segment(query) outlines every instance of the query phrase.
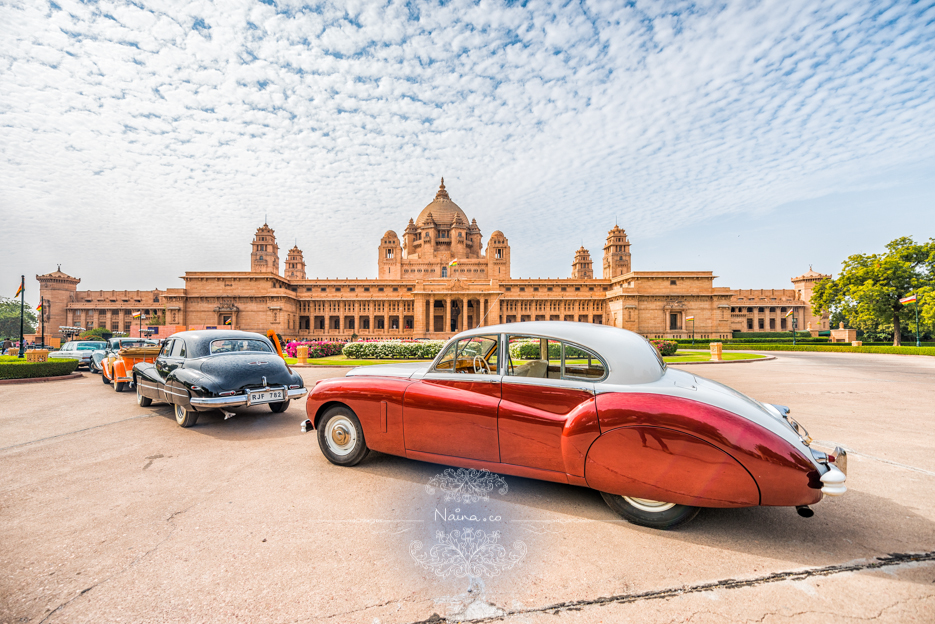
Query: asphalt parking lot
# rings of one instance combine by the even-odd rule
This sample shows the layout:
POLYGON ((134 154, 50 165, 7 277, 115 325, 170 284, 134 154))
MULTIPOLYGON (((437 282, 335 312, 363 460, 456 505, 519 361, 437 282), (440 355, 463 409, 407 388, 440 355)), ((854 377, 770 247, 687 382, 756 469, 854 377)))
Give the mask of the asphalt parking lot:
MULTIPOLYGON (((0 622, 323 622, 400 623, 499 616, 506 622, 837 622, 841 621, 934 622, 935 609, 935 357, 784 353, 770 362, 684 367, 762 400, 788 405, 823 449, 840 443, 850 449, 847 495, 816 504, 814 518, 804 519, 787 507, 703 511, 694 522, 675 532, 661 532, 628 525, 613 514, 596 491, 506 476, 484 501, 445 500, 444 467, 374 453, 357 468, 337 468, 323 458, 313 434, 300 434, 304 401, 277 415, 262 407, 242 409, 227 422, 220 413, 203 414, 194 429, 180 429, 167 405, 138 408, 132 393, 117 394, 96 375, 63 382, 0 386, 0 622), (451 552, 486 553, 470 571, 457 568, 451 552), (886 558, 895 553, 923 555, 912 558, 886 558)), ((307 382, 344 373, 343 369, 301 369, 307 382)))

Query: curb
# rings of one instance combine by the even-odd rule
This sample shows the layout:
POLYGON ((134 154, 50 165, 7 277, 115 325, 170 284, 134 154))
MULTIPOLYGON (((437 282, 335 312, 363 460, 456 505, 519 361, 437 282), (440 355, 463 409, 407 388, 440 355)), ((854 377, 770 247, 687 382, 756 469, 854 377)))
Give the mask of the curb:
POLYGON ((62 381, 73 379, 81 378, 85 375, 79 372, 75 371, 67 375, 50 377, 29 378, 19 379, 8 379, 0 380, 0 385, 13 385, 31 383, 62 381))
POLYGON ((778 359, 775 356, 766 356, 761 358, 738 360, 707 361, 701 362, 675 362, 667 363, 668 366, 693 365, 714 364, 739 364, 761 362, 778 359))

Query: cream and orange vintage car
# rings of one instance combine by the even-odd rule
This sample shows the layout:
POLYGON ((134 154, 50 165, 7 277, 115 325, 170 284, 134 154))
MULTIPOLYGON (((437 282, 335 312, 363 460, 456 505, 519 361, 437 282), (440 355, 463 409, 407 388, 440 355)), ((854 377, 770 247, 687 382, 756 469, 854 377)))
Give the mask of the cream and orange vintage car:
POLYGON ((118 351, 112 352, 100 361, 102 379, 105 384, 112 384, 116 392, 123 392, 132 381, 132 371, 135 364, 146 362, 153 362, 160 352, 161 345, 156 340, 139 340, 123 343, 118 351))
POLYGON ((319 381, 309 395, 303 431, 316 430, 320 449, 329 462, 352 467, 373 450, 418 460, 583 486, 598 490, 611 508, 631 523, 657 528, 671 528, 689 521, 703 507, 789 506, 807 518, 823 496, 845 493, 846 453, 840 447, 830 454, 811 447, 811 439, 785 406, 766 404, 698 375, 668 367, 654 347, 639 334, 611 327, 578 322, 525 322, 472 329, 452 338, 433 362, 369 366, 353 369, 344 377, 319 381))

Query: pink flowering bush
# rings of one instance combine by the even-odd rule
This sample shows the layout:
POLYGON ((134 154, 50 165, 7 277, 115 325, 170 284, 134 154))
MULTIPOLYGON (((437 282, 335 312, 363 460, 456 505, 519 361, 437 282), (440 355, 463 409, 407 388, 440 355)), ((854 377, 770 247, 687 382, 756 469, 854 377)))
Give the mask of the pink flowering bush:
POLYGON ((308 346, 308 358, 317 358, 337 355, 341 354, 342 350, 346 343, 342 342, 328 341, 294 341, 288 343, 285 348, 285 352, 287 356, 293 358, 297 357, 297 348, 300 346, 308 346))
POLYGON ((676 353, 678 346, 678 342, 667 340, 650 340, 654 347, 659 351, 661 355, 666 356, 672 355, 676 353))

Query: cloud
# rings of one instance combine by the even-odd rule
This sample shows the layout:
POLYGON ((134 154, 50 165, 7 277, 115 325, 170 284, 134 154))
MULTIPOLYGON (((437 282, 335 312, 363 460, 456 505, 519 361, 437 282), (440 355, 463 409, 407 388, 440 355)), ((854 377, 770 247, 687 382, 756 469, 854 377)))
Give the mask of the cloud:
POLYGON ((387 229, 399 230, 432 199, 439 175, 445 175, 452 197, 487 234, 499 228, 511 239, 515 275, 567 275, 574 251, 582 241, 596 257, 615 218, 638 242, 680 227, 732 214, 767 213, 778 206, 860 187, 870 175, 910 167, 931 158, 935 125, 933 7, 930 3, 791 0, 733 3, 711 2, 400 2, 178 1, 138 2, 57 0, 53 3, 11 2, 0 6, 0 244, 4 270, 17 272, 18 259, 31 255, 37 273, 57 262, 95 287, 167 287, 185 270, 246 270, 252 233, 267 214, 285 249, 297 240, 314 276, 374 276, 378 238, 387 229))

